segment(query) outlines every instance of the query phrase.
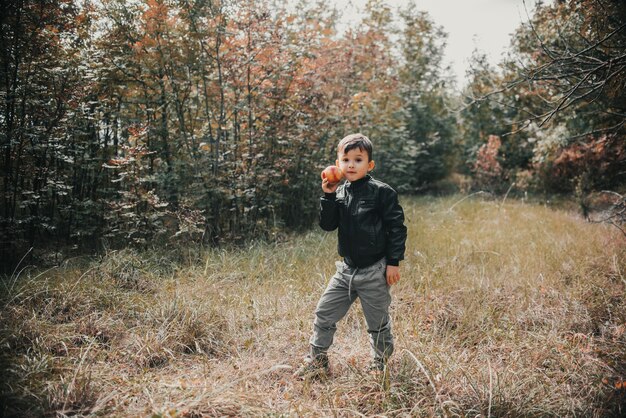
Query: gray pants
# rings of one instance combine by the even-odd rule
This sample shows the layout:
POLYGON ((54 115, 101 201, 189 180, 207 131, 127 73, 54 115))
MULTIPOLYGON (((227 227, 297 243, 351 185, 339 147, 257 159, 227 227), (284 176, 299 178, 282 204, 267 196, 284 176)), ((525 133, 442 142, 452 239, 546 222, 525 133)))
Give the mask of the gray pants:
POLYGON ((389 308, 391 301, 391 295, 386 280, 386 260, 383 258, 374 264, 365 268, 352 268, 340 261, 336 262, 337 271, 330 281, 319 301, 315 313, 314 330, 310 340, 314 356, 325 353, 332 344, 337 322, 344 317, 350 307, 357 297, 360 299, 367 325, 374 359, 380 362, 385 362, 392 353, 394 348, 391 330, 391 319, 389 315, 389 308))

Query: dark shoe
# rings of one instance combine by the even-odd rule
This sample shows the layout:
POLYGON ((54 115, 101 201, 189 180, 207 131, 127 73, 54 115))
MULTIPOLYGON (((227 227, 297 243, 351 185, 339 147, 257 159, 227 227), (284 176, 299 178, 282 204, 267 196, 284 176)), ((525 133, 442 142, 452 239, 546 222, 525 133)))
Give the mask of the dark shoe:
POLYGON ((312 379, 318 379, 326 377, 330 374, 330 369, 328 357, 325 355, 319 355, 315 357, 307 355, 298 369, 294 372, 294 376, 303 380, 312 379))

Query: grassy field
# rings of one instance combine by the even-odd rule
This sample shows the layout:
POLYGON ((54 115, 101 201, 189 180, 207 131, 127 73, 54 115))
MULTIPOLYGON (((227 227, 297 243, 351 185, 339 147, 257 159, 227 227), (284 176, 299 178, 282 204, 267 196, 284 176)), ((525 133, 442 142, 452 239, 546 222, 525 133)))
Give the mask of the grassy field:
POLYGON ((403 200, 410 235, 400 284, 394 286, 392 310, 397 349, 390 364, 391 376, 389 388, 365 372, 369 351, 366 330, 358 302, 340 324, 331 353, 332 377, 322 381, 299 381, 291 376, 307 349, 315 305, 334 269, 337 236, 316 231, 274 244, 259 243, 237 250, 209 250, 176 260, 163 251, 140 254, 130 251, 110 252, 98 260, 75 260, 46 271, 27 270, 5 279, 0 314, 0 351, 2 363, 2 416, 75 415, 116 416, 488 416, 620 416, 626 412, 626 238, 613 226, 586 223, 575 212, 519 201, 456 197, 403 200))

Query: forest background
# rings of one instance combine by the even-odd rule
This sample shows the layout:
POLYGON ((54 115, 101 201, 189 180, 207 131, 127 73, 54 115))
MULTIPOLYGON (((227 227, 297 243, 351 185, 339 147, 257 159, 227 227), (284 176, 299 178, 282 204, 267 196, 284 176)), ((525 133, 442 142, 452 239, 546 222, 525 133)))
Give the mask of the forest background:
MULTIPOLYGON (((320 169, 334 161, 336 142, 346 134, 361 131, 375 142, 376 175, 404 194, 476 192, 524 196, 573 195, 586 216, 593 199, 622 202, 626 183, 624 127, 626 102, 626 3, 612 0, 574 0, 535 5, 528 21, 515 30, 508 55, 496 69, 479 50, 474 53, 463 91, 458 95, 442 59, 447 35, 441 27, 413 4, 397 11, 381 0, 368 1, 362 21, 341 33, 337 31, 338 15, 329 2, 301 3, 292 11, 282 2, 239 0, 100 0, 14 0, 1 2, 0 111, 0 255, 3 270, 10 273, 24 257, 43 263, 99 249, 199 244, 211 246, 257 239, 275 240, 285 232, 309 229, 317 216, 320 169)), ((623 227, 624 210, 611 214, 615 226, 623 227)))

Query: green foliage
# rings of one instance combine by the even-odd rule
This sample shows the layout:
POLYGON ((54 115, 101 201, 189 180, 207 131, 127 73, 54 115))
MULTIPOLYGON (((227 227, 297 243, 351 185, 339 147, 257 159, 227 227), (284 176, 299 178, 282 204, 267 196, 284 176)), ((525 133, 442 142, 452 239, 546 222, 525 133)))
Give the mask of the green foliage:
POLYGON ((256 237, 272 238, 282 230, 308 228, 317 216, 320 169, 335 160, 335 145, 346 134, 362 130, 376 143, 377 175, 403 191, 415 191, 444 176, 448 169, 446 153, 454 122, 447 112, 441 65, 444 34, 424 15, 405 11, 400 24, 407 27, 402 36, 416 46, 401 52, 391 35, 400 33, 394 12, 384 1, 370 1, 362 24, 344 34, 336 33, 337 13, 322 2, 310 6, 303 2, 295 14, 267 2, 237 1, 215 2, 182 2, 171 0, 152 0, 130 3, 119 0, 60 4, 30 0, 10 2, 3 16, 2 39, 12 43, 12 55, 2 55, 3 120, 2 125, 4 158, 2 216, 3 259, 12 264, 32 246, 55 243, 89 247, 112 247, 184 240, 214 244, 224 241, 242 241, 256 237), (393 66, 398 53, 404 56, 401 70, 393 66))
MULTIPOLYGON (((519 27, 512 38, 510 55, 502 64, 500 74, 492 70, 485 71, 486 77, 478 79, 479 72, 473 71, 470 88, 478 91, 471 103, 485 106, 486 114, 481 114, 479 108, 472 106, 464 110, 466 128, 480 121, 493 120, 468 130, 469 138, 480 138, 480 127, 488 126, 488 131, 484 135, 495 134, 503 138, 500 162, 505 172, 503 181, 514 182, 521 176, 532 175, 535 190, 554 192, 571 192, 576 188, 574 179, 583 175, 598 179, 587 182, 590 191, 599 188, 622 189, 626 183, 623 169, 626 146, 623 115, 626 108, 624 87, 626 62, 622 52, 626 46, 624 23, 626 12, 625 3, 600 0, 575 0, 550 4, 538 4, 530 20, 519 27), (587 152, 604 142, 610 145, 597 152, 587 152)), ((483 136, 474 147, 469 141, 462 145, 470 162, 475 160, 475 150, 486 141, 483 136)))
POLYGON ((489 135, 501 136, 507 132, 510 127, 507 123, 504 109, 500 102, 504 95, 498 94, 492 100, 487 96, 495 90, 498 83, 498 75, 488 62, 486 55, 474 50, 470 62, 470 68, 467 72, 468 84, 464 93, 464 107, 461 112, 462 128, 462 135, 458 145, 461 149, 461 172, 470 173, 478 156, 479 149, 488 141, 489 135))
POLYGON ((401 82, 400 86, 403 102, 405 125, 407 136, 405 141, 413 146, 409 161, 413 164, 410 171, 412 178, 410 182, 412 191, 426 189, 449 174, 453 156, 451 152, 455 130, 456 121, 454 115, 449 110, 451 98, 445 86, 447 81, 442 65, 446 36, 441 27, 436 26, 425 12, 416 12, 415 4, 410 4, 401 14, 403 25, 401 49, 404 64, 399 73, 401 82))
POLYGON ((374 141, 375 175, 405 193, 429 191, 450 180, 454 171, 473 177, 475 187, 484 182, 475 167, 491 134, 502 141, 495 158, 502 171, 488 181, 490 190, 506 190, 514 183, 525 190, 575 191, 576 185, 567 178, 609 176, 608 181, 588 180, 589 188, 618 188, 624 184, 623 95, 623 43, 623 5, 603 0, 579 0, 538 6, 531 20, 516 31, 510 57, 497 72, 478 51, 473 56, 460 113, 450 112, 455 101, 447 68, 442 63, 447 34, 414 2, 397 11, 383 0, 368 1, 362 20, 343 33, 337 31, 339 15, 328 1, 300 2, 295 12, 269 1, 231 0, 218 2, 163 0, 79 2, 75 1, 15 0, 2 3, 0 82, 1 113, 0 122, 0 251, 4 270, 11 270, 31 247, 68 247, 78 250, 155 243, 194 243, 214 245, 257 238, 272 239, 284 231, 307 229, 318 214, 319 170, 335 161, 335 145, 345 135, 361 131, 374 141), (590 151, 604 140, 603 151, 590 151))

